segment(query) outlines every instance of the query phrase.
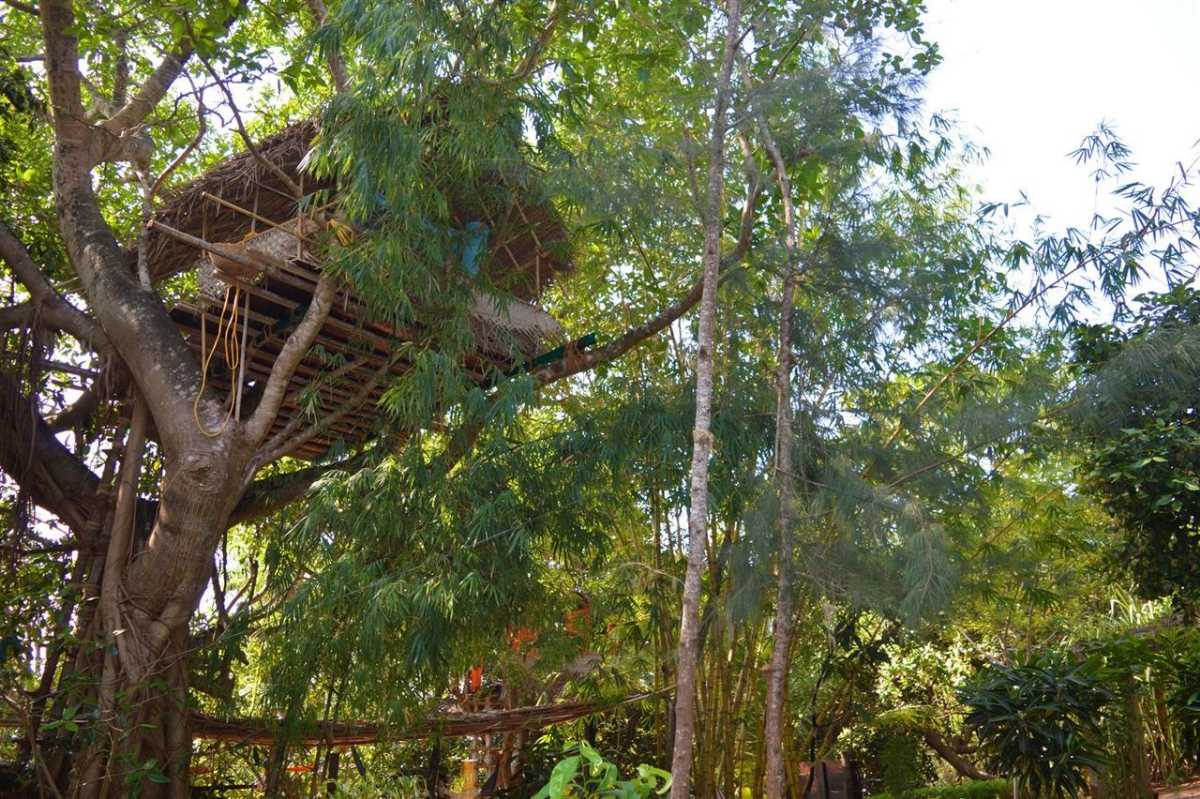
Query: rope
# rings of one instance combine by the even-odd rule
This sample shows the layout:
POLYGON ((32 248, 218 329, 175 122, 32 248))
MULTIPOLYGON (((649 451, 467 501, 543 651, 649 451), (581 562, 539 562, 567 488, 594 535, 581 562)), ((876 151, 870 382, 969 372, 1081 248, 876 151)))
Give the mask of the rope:
POLYGON ((223 434, 234 414, 235 404, 233 396, 229 397, 229 408, 224 420, 216 430, 207 429, 199 415, 199 405, 207 385, 207 378, 212 359, 218 347, 224 342, 224 355, 232 373, 236 376, 236 366, 240 359, 235 333, 240 299, 240 288, 236 284, 226 287, 223 304, 218 320, 218 326, 212 348, 206 348, 206 313, 201 308, 201 338, 202 368, 201 383, 193 404, 193 416, 198 428, 206 437, 215 438, 223 434), (225 325, 225 314, 230 305, 230 295, 232 291, 234 299, 229 325, 225 325))
MULTIPOLYGON (((243 319, 242 344, 238 346, 237 329, 241 296, 240 284, 226 285, 222 308, 218 318, 218 324, 212 348, 208 348, 206 340, 206 313, 203 307, 200 311, 201 333, 201 382, 193 403, 193 417, 198 428, 206 437, 215 438, 223 434, 234 417, 240 410, 241 388, 239 373, 249 320, 249 293, 246 298, 246 312, 243 319), (207 385, 207 379, 212 360, 219 346, 223 347, 224 360, 232 375, 231 379, 236 385, 226 401, 228 409, 224 419, 216 430, 207 429, 200 417, 199 406, 207 385), (227 309, 229 313, 228 325, 225 320, 227 309)), ((202 237, 207 239, 207 207, 206 203, 202 224, 202 237)), ((206 253, 211 264, 212 260, 211 253, 206 253)))

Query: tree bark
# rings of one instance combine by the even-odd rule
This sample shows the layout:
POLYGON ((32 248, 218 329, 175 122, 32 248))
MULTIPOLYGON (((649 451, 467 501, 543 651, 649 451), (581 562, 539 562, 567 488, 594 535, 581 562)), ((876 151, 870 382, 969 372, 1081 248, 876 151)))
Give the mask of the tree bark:
POLYGON ((703 290, 699 322, 696 376, 696 403, 690 485, 689 532, 688 558, 682 601, 682 617, 677 653, 677 682, 671 799, 685 799, 689 794, 695 730, 696 687, 699 635, 699 612, 706 539, 709 459, 712 451, 711 420, 714 363, 713 352, 722 224, 721 208, 724 179, 725 144, 727 117, 734 57, 739 44, 740 0, 728 0, 723 53, 715 99, 710 144, 706 200, 704 210, 703 290))
POLYGON ((38 413, 35 400, 22 392, 20 381, 9 375, 0 372, 0 468, 22 486, 34 503, 50 511, 72 530, 76 537, 82 536, 97 512, 93 502, 100 480, 58 440, 38 413))
POLYGON ((932 730, 926 730, 922 734, 927 745, 961 775, 970 779, 981 780, 991 780, 994 776, 979 768, 969 761, 936 731, 932 730))
POLYGON ((786 690, 794 619, 792 533, 794 497, 793 448, 793 401, 791 387, 794 298, 798 278, 796 221, 790 182, 782 155, 770 131, 765 115, 755 108, 760 135, 774 164, 784 213, 786 260, 781 298, 776 381, 776 420, 774 481, 778 504, 778 547, 777 606, 774 621, 773 649, 767 673, 767 692, 765 712, 766 796, 770 799, 783 799, 787 786, 783 747, 786 690))
MULTIPOLYGON (((55 138, 53 183, 63 239, 99 330, 131 374, 142 430, 151 418, 162 456, 162 486, 149 538, 135 551, 130 529, 138 501, 135 478, 126 482, 122 506, 115 515, 98 604, 102 611, 87 634, 104 654, 83 663, 102 715, 92 747, 73 764, 72 796, 114 795, 129 774, 141 774, 142 795, 186 796, 189 747, 186 710, 186 628, 207 583, 212 555, 248 480, 247 467, 275 408, 257 415, 249 432, 239 422, 225 427, 222 403, 210 392, 200 395, 200 368, 154 290, 139 284, 130 261, 102 216, 92 184, 92 169, 111 156, 110 129, 88 123, 81 101, 77 23, 70 0, 45 0, 40 7, 55 138), (168 783, 151 781, 147 764, 152 757, 168 783)), ((128 106, 135 117, 161 99, 181 65, 183 53, 169 57, 128 106)), ((317 302, 305 318, 302 335, 293 335, 270 381, 286 384, 297 351, 306 350, 328 304, 317 302)), ((88 473, 72 475, 65 462, 55 472, 89 484, 96 479, 88 473)), ((124 457, 132 465, 141 455, 141 443, 132 439, 124 457)), ((56 452, 53 436, 44 431, 36 438, 37 447, 56 452)), ((72 323, 70 308, 62 308, 65 323, 72 323)))
MULTIPOLYGON (((350 82, 346 66, 341 53, 334 51, 327 53, 327 66, 334 84, 335 91, 340 94, 344 94, 350 91, 350 82)), ((306 4, 319 26, 324 26, 327 22, 328 12, 323 0, 306 0, 306 4)))

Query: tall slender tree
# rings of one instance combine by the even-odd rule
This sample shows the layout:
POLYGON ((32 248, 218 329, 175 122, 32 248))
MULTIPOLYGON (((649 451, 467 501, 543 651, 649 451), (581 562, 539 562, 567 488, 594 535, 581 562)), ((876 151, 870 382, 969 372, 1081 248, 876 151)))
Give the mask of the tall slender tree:
POLYGON ((692 440, 688 526, 687 566, 682 594, 681 622, 677 650, 674 748, 672 758, 672 799, 688 797, 695 735, 696 681, 700 634, 701 581, 707 544, 709 461, 712 450, 711 416, 714 386, 714 348, 719 270, 721 262, 722 212, 728 111, 732 96, 734 64, 740 38, 741 0, 727 0, 723 41, 714 95, 708 146, 708 173, 703 207, 704 246, 702 259, 703 283, 697 338, 695 412, 692 440))
POLYGON ((794 473, 793 456, 794 441, 792 377, 794 308, 796 284, 800 276, 798 230, 788 166, 763 114, 755 112, 758 130, 775 170, 782 205, 786 257, 779 306, 779 328, 776 355, 776 398, 773 484, 778 503, 778 549, 776 610, 773 627, 773 646, 767 673, 767 691, 764 732, 766 756, 766 792, 768 799, 782 799, 786 792, 786 778, 783 743, 787 689, 794 618, 793 540, 792 531, 795 515, 795 487, 799 477, 794 473))

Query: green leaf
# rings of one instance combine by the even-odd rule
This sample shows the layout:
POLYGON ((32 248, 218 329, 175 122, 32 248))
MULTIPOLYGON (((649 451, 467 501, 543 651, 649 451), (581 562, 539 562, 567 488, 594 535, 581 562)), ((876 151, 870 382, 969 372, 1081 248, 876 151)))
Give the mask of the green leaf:
POLYGON ((602 765, 604 761, 597 751, 586 741, 579 741, 579 751, 583 758, 592 766, 602 765))
POLYGON ((577 755, 562 759, 552 771, 548 786, 550 799, 561 799, 567 795, 566 791, 575 779, 579 769, 581 758, 577 755))
POLYGON ((664 783, 656 791, 659 795, 664 795, 670 790, 672 783, 672 774, 662 769, 643 764, 637 767, 637 774, 643 779, 649 780, 653 784, 660 780, 664 783))

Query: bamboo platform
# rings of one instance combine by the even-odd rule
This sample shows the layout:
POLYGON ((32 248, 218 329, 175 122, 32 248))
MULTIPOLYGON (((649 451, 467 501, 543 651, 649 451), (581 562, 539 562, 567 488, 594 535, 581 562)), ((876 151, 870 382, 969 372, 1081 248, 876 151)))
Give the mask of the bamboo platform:
MULTIPOLYGON (((305 209, 322 198, 328 206, 337 186, 302 175, 301 164, 318 129, 305 121, 261 142, 255 153, 237 154, 182 189, 151 221, 147 251, 151 274, 157 280, 197 270, 201 291, 179 301, 170 311, 173 321, 205 370, 206 386, 242 417, 252 408, 280 350, 309 307, 321 270, 321 243, 330 234, 315 221, 323 216, 305 209), (289 193, 278 172, 288 174, 309 193, 304 205, 289 193)), ((307 428, 319 419, 334 417, 289 454, 305 460, 319 459, 339 443, 352 448, 372 436, 379 426, 379 401, 387 387, 411 367, 398 353, 403 343, 420 340, 425 330, 384 323, 373 317, 352 285, 340 287, 332 311, 291 380, 285 402, 270 434, 307 428)), ((505 301, 476 294, 469 316, 478 346, 462 366, 480 385, 564 341, 558 324, 534 304, 554 278, 571 270, 565 231, 553 208, 514 191, 506 208, 487 208, 474 201, 453 212, 463 225, 471 219, 489 228, 489 245, 481 267, 512 292, 505 301)))
MULTIPOLYGON (((309 461, 319 457, 338 441, 353 445, 373 435, 378 402, 391 379, 402 376, 411 365, 395 355, 398 346, 421 335, 417 329, 395 329, 371 320, 363 302, 349 289, 341 289, 316 341, 293 375, 285 401, 270 435, 275 435, 304 414, 332 414, 352 402, 362 411, 348 414, 309 440, 292 455, 309 461), (358 395, 371 380, 375 383, 364 398, 358 395)), ((208 360, 207 383, 222 398, 231 396, 240 380, 244 406, 250 408, 282 347, 310 305, 321 268, 309 259, 280 259, 276 269, 264 272, 255 282, 238 283, 238 318, 231 332, 244 365, 230 358, 217 341, 218 331, 228 322, 232 309, 225 298, 202 296, 176 304, 170 315, 201 364, 208 360)), ((496 310, 488 308, 489 299, 479 297, 472 315, 478 348, 465 365, 472 378, 483 384, 491 370, 509 370, 517 361, 534 357, 543 345, 557 343, 557 325, 549 315, 515 300, 496 310)))

